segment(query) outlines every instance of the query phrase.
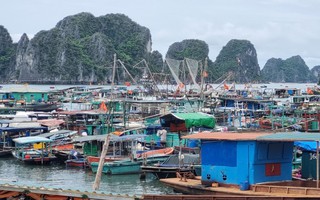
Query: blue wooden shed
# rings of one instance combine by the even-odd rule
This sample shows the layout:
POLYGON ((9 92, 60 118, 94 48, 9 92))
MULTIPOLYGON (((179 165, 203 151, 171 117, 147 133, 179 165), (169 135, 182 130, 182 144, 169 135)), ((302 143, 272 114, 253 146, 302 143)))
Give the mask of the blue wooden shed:
POLYGON ((320 141, 320 133, 285 132, 281 133, 259 133, 255 132, 245 133, 238 133, 204 132, 182 137, 188 139, 201 139, 201 157, 202 173, 201 180, 202 184, 207 185, 217 182, 220 184, 233 185, 241 187, 245 185, 250 186, 248 185, 266 182, 285 181, 292 180, 292 162, 294 141, 320 141))

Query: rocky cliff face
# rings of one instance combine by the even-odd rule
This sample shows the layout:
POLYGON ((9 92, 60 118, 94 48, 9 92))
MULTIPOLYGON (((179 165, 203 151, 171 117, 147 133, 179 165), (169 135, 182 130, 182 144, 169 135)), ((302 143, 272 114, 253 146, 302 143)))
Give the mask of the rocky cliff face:
POLYGON ((181 42, 176 42, 171 45, 170 46, 165 57, 168 58, 179 60, 183 60, 184 58, 188 58, 196 60, 204 60, 207 56, 208 58, 209 49, 208 45, 203 41, 194 39, 190 39, 188 40, 184 40, 181 42))
POLYGON ((245 40, 230 40, 223 48, 220 52, 215 61, 209 69, 214 76, 213 79, 215 80, 227 75, 230 71, 234 75, 230 77, 229 81, 234 81, 238 83, 258 82, 261 79, 260 74, 260 68, 258 63, 256 51, 254 47, 249 41, 245 40))
POLYGON ((34 38, 29 41, 27 36, 23 35, 18 43, 16 53, 16 64, 14 67, 17 73, 12 74, 10 78, 28 82, 36 80, 50 82, 48 81, 85 82, 105 82, 111 79, 108 70, 113 64, 113 55, 117 53, 117 58, 121 60, 132 74, 136 74, 134 70, 129 67, 142 60, 147 58, 151 50, 151 35, 148 29, 137 24, 124 15, 118 14, 110 14, 99 17, 95 17, 89 13, 80 13, 80 14, 69 16, 60 21, 52 30, 38 32, 34 38))
POLYGON ((316 77, 311 73, 308 67, 300 56, 293 56, 293 57, 283 60, 279 58, 278 59, 274 58, 269 59, 262 70, 261 73, 264 80, 270 82, 290 82, 295 83, 314 82, 316 81, 316 77))
POLYGON ((14 71, 13 68, 15 64, 15 46, 12 42, 12 40, 8 31, 2 26, 0 26, 0 76, 2 80, 5 79, 8 75, 14 71))
POLYGON ((312 75, 315 76, 318 81, 318 85, 319 84, 320 76, 320 65, 316 65, 318 66, 314 66, 311 70, 312 75))

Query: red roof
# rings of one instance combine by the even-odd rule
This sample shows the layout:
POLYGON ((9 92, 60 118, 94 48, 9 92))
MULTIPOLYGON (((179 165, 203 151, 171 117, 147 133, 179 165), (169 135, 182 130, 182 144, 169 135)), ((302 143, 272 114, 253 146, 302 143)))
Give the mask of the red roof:
POLYGON ((232 132, 213 132, 205 131, 203 132, 202 132, 185 136, 181 137, 184 139, 193 139, 212 140, 255 140, 259 137, 262 136, 274 134, 271 132, 236 132, 238 133, 232 132))

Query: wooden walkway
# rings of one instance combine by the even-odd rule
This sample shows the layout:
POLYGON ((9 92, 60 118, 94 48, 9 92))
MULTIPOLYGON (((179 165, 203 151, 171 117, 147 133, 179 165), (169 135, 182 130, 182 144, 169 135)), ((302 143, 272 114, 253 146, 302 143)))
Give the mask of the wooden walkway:
POLYGON ((187 179, 186 181, 182 181, 178 178, 169 178, 167 179, 161 179, 160 181, 180 192, 184 194, 213 195, 217 196, 218 195, 226 196, 226 195, 230 196, 235 196, 243 198, 255 197, 255 198, 259 197, 259 199, 265 198, 269 198, 299 199, 320 199, 320 188, 308 187, 289 186, 281 185, 268 185, 266 184, 262 185, 258 184, 254 185, 251 185, 249 190, 240 190, 239 188, 231 187, 215 186, 217 187, 206 186, 202 185, 200 179, 187 179))
POLYGON ((145 200, 261 200, 265 199, 270 200, 293 200, 300 199, 302 198, 288 197, 280 197, 252 196, 241 196, 221 195, 144 195, 142 199, 145 200))

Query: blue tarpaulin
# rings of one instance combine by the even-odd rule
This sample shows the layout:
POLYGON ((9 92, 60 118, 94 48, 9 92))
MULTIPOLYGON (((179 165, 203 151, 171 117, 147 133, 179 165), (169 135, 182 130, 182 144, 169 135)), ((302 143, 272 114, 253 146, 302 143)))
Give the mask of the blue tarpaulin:
POLYGON ((312 141, 298 141, 294 142, 294 145, 302 149, 307 151, 311 151, 315 152, 316 150, 316 142, 312 141))

